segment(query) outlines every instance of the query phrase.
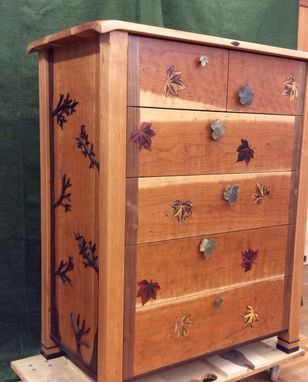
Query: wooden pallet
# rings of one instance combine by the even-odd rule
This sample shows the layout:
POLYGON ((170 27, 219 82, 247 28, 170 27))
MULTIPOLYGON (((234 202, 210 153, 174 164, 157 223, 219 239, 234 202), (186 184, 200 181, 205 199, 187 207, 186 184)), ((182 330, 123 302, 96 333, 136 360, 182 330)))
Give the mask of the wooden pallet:
MULTIPOLYGON (((135 379, 134 382, 201 382, 205 380, 207 376, 212 375, 217 377, 215 382, 234 382, 266 370, 272 370, 272 381, 277 380, 280 365, 291 359, 304 355, 304 350, 302 349, 294 353, 288 354, 276 349, 276 338, 272 338, 267 340, 236 348, 239 351, 244 354, 249 361, 255 365, 255 369, 253 370, 235 364, 222 358, 217 355, 206 357, 202 360, 194 361, 181 366, 170 368, 169 369, 150 376, 135 379)), ((93 382, 93 379, 90 378, 80 370, 65 357, 61 357, 48 361, 40 355, 11 362, 11 366, 23 382, 93 382)))

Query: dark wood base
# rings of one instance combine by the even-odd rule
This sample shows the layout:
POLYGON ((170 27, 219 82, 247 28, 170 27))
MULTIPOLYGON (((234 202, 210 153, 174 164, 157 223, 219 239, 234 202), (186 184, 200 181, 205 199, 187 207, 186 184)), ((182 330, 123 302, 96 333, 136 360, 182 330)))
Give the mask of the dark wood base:
POLYGON ((46 347, 42 344, 41 343, 41 348, 40 352, 47 360, 52 359, 63 356, 64 354, 63 352, 58 346, 46 347))
POLYGON ((293 353, 299 350, 299 339, 297 339, 293 341, 290 342, 281 338, 278 337, 278 341, 276 347, 278 349, 288 354, 293 353))

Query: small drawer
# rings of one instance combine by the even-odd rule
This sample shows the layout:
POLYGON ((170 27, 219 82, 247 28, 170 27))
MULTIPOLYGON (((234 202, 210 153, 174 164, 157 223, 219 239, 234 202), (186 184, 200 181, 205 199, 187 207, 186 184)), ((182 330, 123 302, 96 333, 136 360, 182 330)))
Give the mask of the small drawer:
POLYGON ((288 310, 287 305, 289 294, 286 280, 282 278, 275 278, 236 288, 222 290, 210 294, 163 304, 156 308, 150 307, 125 312, 124 373, 125 378, 142 374, 158 368, 164 367, 211 352, 265 336, 270 336, 286 329, 287 325, 288 310))
POLYGON ((128 77, 129 81, 128 92, 128 106, 144 106, 168 108, 175 108, 209 110, 226 110, 227 75, 228 67, 228 51, 223 49, 174 41, 144 37, 130 36, 128 54, 128 77), (203 55, 206 63, 203 67, 200 61, 203 55))
POLYGON ((204 112, 142 108, 128 108, 127 155, 127 177, 146 176, 188 175, 207 174, 297 170, 298 167, 299 145, 301 135, 302 117, 273 115, 204 112), (242 140, 246 140, 253 153, 248 163, 245 158, 241 158, 239 152, 242 140))
POLYGON ((302 115, 303 111, 303 104, 305 89, 305 80, 306 66, 305 62, 251 53, 231 51, 230 54, 227 111, 235 111, 277 114, 302 115), (250 92, 248 88, 244 89, 247 84, 253 93, 253 100, 250 96, 250 92), (240 92, 243 92, 240 98, 240 92))
POLYGON ((125 257, 125 308, 128 310, 156 304, 179 297, 191 295, 239 283, 250 282, 275 276, 289 275, 292 246, 291 238, 294 232, 294 225, 235 232, 183 239, 171 240, 161 242, 142 244, 135 246, 126 246, 125 257), (156 285, 156 295, 146 298, 147 289, 141 286, 143 280, 156 285), (204 245, 200 250, 200 244, 204 245))
POLYGON ((295 212, 294 199, 297 191, 294 182, 296 177, 290 172, 274 172, 265 174, 259 173, 227 175, 212 175, 177 177, 133 178, 127 179, 127 197, 126 220, 128 229, 126 231, 126 244, 132 244, 165 240, 241 230, 289 224, 293 222, 293 216, 288 215, 295 212))

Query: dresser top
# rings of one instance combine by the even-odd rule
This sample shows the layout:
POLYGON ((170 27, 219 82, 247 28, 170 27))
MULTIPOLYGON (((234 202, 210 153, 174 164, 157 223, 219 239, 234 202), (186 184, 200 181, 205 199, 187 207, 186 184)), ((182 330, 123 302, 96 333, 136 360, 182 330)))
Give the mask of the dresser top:
POLYGON ((264 45, 253 43, 234 40, 212 36, 176 30, 117 20, 96 20, 79 25, 41 38, 30 43, 27 49, 28 53, 38 51, 53 46, 60 46, 70 42, 77 38, 84 38, 91 37, 97 33, 104 34, 115 30, 124 31, 133 34, 156 37, 164 39, 175 40, 220 47, 225 48, 243 51, 253 52, 297 59, 308 61, 308 53, 306 52, 264 45))

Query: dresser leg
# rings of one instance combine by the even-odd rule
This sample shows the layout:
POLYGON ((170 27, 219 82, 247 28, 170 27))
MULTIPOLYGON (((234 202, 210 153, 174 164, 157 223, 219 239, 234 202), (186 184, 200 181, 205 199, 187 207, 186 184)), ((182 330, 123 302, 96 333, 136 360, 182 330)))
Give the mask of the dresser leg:
POLYGON ((51 359, 59 357, 64 355, 64 354, 57 345, 48 347, 44 346, 41 342, 41 354, 47 359, 51 359))
POLYGON ((284 352, 289 354, 295 352, 299 350, 299 339, 293 340, 294 341, 289 341, 285 339, 278 337, 278 341, 276 346, 277 348, 278 349, 284 351, 284 352))

